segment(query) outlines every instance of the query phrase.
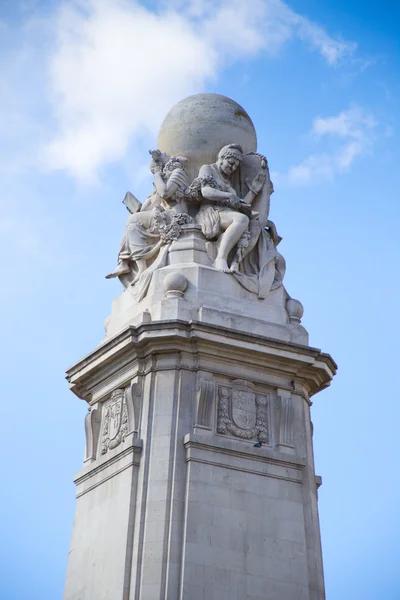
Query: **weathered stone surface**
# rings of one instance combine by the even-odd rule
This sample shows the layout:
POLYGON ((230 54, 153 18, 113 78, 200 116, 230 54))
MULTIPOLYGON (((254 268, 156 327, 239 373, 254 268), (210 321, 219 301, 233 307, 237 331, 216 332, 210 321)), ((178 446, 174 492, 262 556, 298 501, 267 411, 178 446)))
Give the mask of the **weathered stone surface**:
POLYGON ((104 339, 94 351, 66 371, 72 391, 87 402, 90 410, 85 419, 86 447, 83 469, 76 475, 77 506, 66 580, 64 600, 301 600, 324 600, 324 588, 316 490, 321 481, 314 471, 309 398, 329 385, 337 367, 331 357, 308 345, 308 334, 301 324, 303 305, 290 297, 283 284, 285 261, 277 250, 280 238, 268 214, 272 188, 266 158, 256 152, 256 135, 249 116, 235 102, 220 96, 203 94, 181 101, 166 117, 159 136, 159 150, 152 151, 150 167, 154 176, 154 193, 142 204, 129 192, 123 200, 131 214, 126 225, 116 267, 109 277, 119 277, 126 289, 113 303, 104 339))
POLYGON ((170 321, 143 324, 123 331, 67 371, 72 390, 102 412, 99 442, 94 460, 76 477, 78 501, 66 588, 65 600, 110 597, 152 599, 164 593, 167 599, 191 597, 257 599, 261 590, 294 599, 301 592, 304 598, 324 598, 308 398, 328 384, 337 368, 331 358, 315 349, 204 324, 170 321), (130 407, 127 434, 117 447, 102 454, 102 437, 108 404, 120 389, 128 390, 124 397, 130 407), (231 389, 230 401, 248 401, 236 414, 229 409, 234 427, 220 428, 219 390, 231 389), (259 408, 263 410, 265 441, 258 449, 259 431, 251 432, 259 408))
POLYGON ((161 125, 158 137, 158 145, 161 150, 172 156, 177 155, 183 155, 190 160, 190 175, 194 178, 202 165, 212 163, 219 150, 224 146, 233 142, 241 145, 244 152, 255 152, 257 148, 257 138, 255 129, 251 119, 243 107, 230 98, 218 94, 202 93, 185 98, 172 107, 165 117, 161 125))

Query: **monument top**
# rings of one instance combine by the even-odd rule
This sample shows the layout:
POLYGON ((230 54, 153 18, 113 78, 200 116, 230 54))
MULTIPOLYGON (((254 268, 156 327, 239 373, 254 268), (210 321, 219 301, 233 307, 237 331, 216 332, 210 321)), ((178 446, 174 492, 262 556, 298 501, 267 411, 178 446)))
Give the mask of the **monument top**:
POLYGON ((232 99, 216 94, 197 94, 183 99, 172 107, 164 119, 159 132, 157 149, 151 151, 150 170, 154 178, 153 191, 143 203, 127 192, 124 202, 130 213, 123 235, 116 268, 107 277, 118 277, 127 290, 114 302, 111 316, 106 323, 107 339, 129 325, 135 325, 147 319, 152 321, 174 319, 203 322, 308 345, 308 334, 300 324, 303 311, 301 303, 291 298, 284 287, 285 261, 277 248, 281 240, 274 223, 269 219, 270 199, 273 189, 266 157, 257 151, 257 138, 254 126, 247 112, 232 99))
MULTIPOLYGON (((172 156, 179 154, 189 158, 191 169, 199 169, 201 165, 213 163, 219 150, 224 146, 234 142, 240 145, 244 153, 255 152, 257 148, 257 136, 252 120, 246 111, 236 102, 228 97, 212 93, 200 93, 185 98, 173 106, 165 117, 161 125, 158 137, 158 148, 172 156)), ((198 174, 194 172, 193 177, 198 174)))
POLYGON ((314 471, 309 398, 329 384, 337 368, 330 356, 308 346, 308 334, 301 325, 302 304, 290 297, 283 284, 285 262, 278 249, 281 239, 268 215, 273 188, 265 155, 257 152, 255 128, 246 112, 235 101, 213 94, 197 94, 178 103, 169 111, 160 130, 159 148, 150 151, 153 188, 142 203, 129 191, 123 200, 130 213, 123 234, 117 265, 108 277, 118 277, 126 289, 114 302, 103 343, 67 371, 71 389, 90 405, 85 420, 86 444, 84 467, 76 476, 77 505, 64 600, 155 600, 190 600, 325 599, 316 491, 321 482, 314 471))

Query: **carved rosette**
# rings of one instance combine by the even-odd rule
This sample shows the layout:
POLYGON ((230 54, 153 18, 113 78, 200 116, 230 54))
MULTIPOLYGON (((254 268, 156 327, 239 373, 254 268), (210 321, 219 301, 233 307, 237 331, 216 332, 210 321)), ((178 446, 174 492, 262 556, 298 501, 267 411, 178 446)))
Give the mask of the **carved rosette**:
POLYGON ((219 386, 218 391, 219 402, 218 403, 217 432, 221 434, 229 433, 236 437, 250 440, 256 438, 261 442, 268 443, 268 417, 267 413, 268 399, 268 395, 262 395, 256 394, 254 385, 250 382, 243 380, 234 380, 231 386, 219 386))
POLYGON ((118 446, 125 438, 128 433, 129 428, 128 421, 128 415, 125 397, 125 389, 117 389, 112 392, 111 399, 105 408, 105 413, 103 421, 101 454, 103 455, 107 453, 109 449, 112 449, 118 446))

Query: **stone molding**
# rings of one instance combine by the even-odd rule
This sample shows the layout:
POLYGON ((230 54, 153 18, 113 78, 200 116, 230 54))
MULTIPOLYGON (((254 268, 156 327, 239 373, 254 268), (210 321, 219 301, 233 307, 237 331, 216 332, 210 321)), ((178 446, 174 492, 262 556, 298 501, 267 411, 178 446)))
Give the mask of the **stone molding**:
POLYGON ((294 447, 293 432, 293 425, 294 413, 293 398, 290 396, 284 396, 278 395, 278 399, 280 407, 279 439, 279 445, 283 446, 294 447))
POLYGON ((184 444, 186 451, 186 462, 198 462, 264 476, 287 480, 298 483, 302 483, 302 472, 306 465, 306 458, 286 454, 264 447, 255 449, 252 445, 244 445, 241 441, 237 441, 232 438, 211 438, 205 435, 187 434, 184 438, 184 444))
POLYGON ((131 430, 137 434, 139 430, 140 424, 142 401, 142 386, 141 382, 139 378, 135 378, 135 380, 131 382, 131 384, 126 390, 126 400, 128 409, 129 421, 131 425, 131 430), (132 413, 130 416, 130 411, 132 413))
POLYGON ((84 422, 86 443, 85 448, 85 452, 84 463, 91 462, 96 459, 98 445, 98 441, 100 432, 101 414, 101 409, 96 407, 97 406, 89 407, 89 412, 86 414, 84 422))
MULTIPOLYGON (((337 368, 332 358, 318 349, 225 328, 192 321, 171 320, 147 323, 134 327, 128 327, 67 370, 67 379, 73 392, 79 397, 92 404, 106 399, 113 389, 129 385, 134 378, 154 370, 183 368, 195 371, 200 370, 221 372, 222 366, 227 374, 237 372, 237 363, 265 376, 259 381, 266 384, 265 373, 270 373, 272 387, 290 388, 290 381, 294 380, 299 388, 297 393, 307 398, 329 386, 337 368)), ((257 380, 252 376, 252 382, 257 380)))
POLYGON ((142 440, 135 438, 130 434, 122 445, 105 455, 99 457, 96 462, 86 466, 76 473, 73 480, 77 487, 77 498, 102 484, 126 469, 134 465, 138 466, 140 462, 140 458, 143 444, 142 440))
POLYGON ((199 380, 197 390, 197 410, 195 427, 199 426, 204 428, 211 429, 212 412, 216 394, 216 383, 214 379, 205 379, 200 377, 199 380))

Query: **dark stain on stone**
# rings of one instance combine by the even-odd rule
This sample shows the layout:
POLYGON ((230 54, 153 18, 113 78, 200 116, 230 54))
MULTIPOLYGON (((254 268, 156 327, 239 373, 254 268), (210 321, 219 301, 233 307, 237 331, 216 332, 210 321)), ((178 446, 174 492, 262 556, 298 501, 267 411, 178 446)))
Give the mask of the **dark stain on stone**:
POLYGON ((236 117, 242 117, 249 120, 250 118, 248 114, 241 108, 237 108, 234 113, 236 117))

